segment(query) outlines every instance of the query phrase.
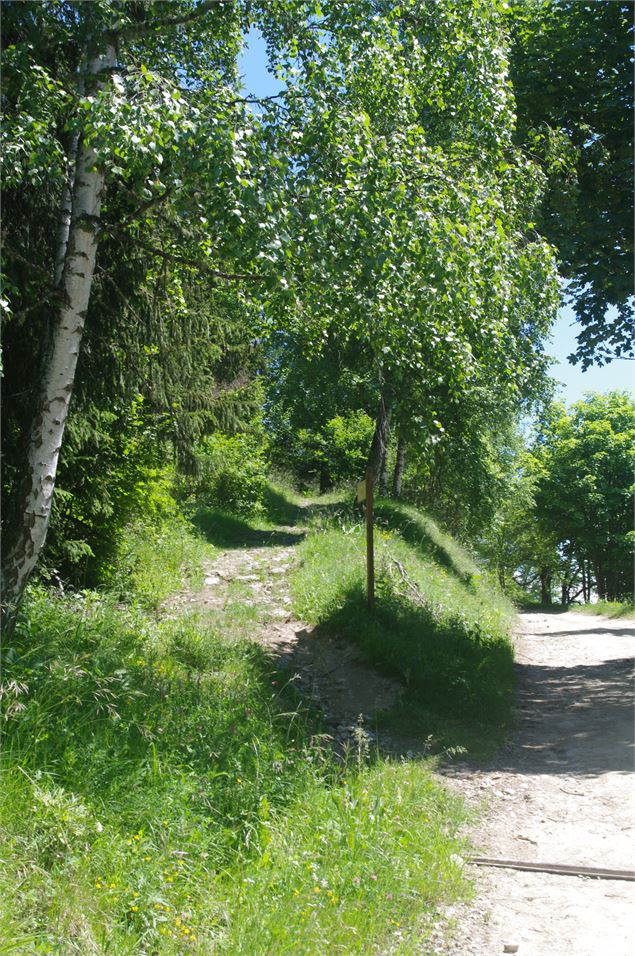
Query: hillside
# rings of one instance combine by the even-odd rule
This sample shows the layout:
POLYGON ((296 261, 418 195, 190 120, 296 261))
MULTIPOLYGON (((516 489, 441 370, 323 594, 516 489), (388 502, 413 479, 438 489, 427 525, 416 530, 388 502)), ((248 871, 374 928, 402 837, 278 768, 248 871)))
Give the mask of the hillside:
POLYGON ((175 597, 151 609, 152 576, 163 596, 167 579, 149 532, 131 538, 129 564, 136 569, 122 604, 122 590, 62 595, 34 587, 24 607, 3 672, 5 725, 2 810, 1 936, 15 952, 226 953, 299 952, 319 952, 418 951, 438 919, 438 905, 468 895, 462 804, 436 781, 426 752, 471 746, 479 739, 492 740, 506 719, 511 675, 508 608, 459 547, 414 509, 382 505, 378 533, 379 601, 374 618, 365 609, 361 587, 364 567, 360 518, 341 502, 304 504, 272 491, 266 517, 257 523, 207 511, 198 513, 198 537, 179 524, 168 550, 180 534, 189 574, 171 574, 175 597), (311 655, 303 657, 304 680, 297 680, 267 637, 274 626, 295 629, 310 636, 312 647, 339 640, 335 653, 352 646, 362 653, 358 667, 379 666, 398 690, 394 706, 370 716, 375 730, 332 750, 329 717, 310 693, 311 655), (419 744, 413 760, 394 759, 401 740, 419 744))

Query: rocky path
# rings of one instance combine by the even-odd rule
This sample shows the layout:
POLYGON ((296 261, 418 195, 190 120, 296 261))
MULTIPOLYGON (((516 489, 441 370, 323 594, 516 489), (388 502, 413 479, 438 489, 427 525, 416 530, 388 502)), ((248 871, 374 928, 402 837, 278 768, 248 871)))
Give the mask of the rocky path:
MULTIPOLYGON (((465 765, 446 768, 443 776, 476 807, 486 801, 489 809, 474 836, 483 856, 533 862, 569 864, 635 870, 635 808, 633 662, 635 634, 632 624, 574 613, 521 615, 521 628, 517 640, 517 685, 514 730, 502 752, 490 764, 479 769, 465 765)), ((630 956, 635 950, 635 883, 621 881, 477 867, 477 905, 454 912, 457 928, 454 942, 437 949, 444 954, 483 956, 516 952, 521 956, 630 956)))
MULTIPOLYGON (((237 548, 225 551, 207 565, 202 591, 184 592, 171 602, 173 611, 177 609, 203 612, 222 609, 234 602, 258 607, 258 621, 253 630, 253 637, 269 650, 278 665, 286 671, 304 699, 320 708, 327 728, 337 751, 360 746, 374 748, 378 744, 373 728, 374 714, 393 705, 401 686, 363 662, 356 647, 348 641, 327 635, 292 617, 288 573, 295 558, 293 546, 266 545, 264 537, 262 546, 237 548)), ((287 529, 290 539, 293 532, 299 540, 297 529, 287 529)))

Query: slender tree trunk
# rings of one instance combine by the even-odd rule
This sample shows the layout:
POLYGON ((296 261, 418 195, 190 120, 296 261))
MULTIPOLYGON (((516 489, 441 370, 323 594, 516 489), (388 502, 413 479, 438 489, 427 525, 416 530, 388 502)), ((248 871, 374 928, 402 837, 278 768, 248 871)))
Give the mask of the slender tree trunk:
POLYGON ((393 478, 393 488, 392 492, 394 498, 400 498, 402 490, 403 477, 405 468, 407 443, 404 437, 401 434, 398 439, 397 452, 393 478))
POLYGON ((385 445, 382 451, 381 460, 379 471, 379 485, 381 495, 386 496, 388 487, 388 449, 390 438, 390 428, 392 413, 392 409, 388 407, 387 414, 386 440, 385 445))
POLYGON ((371 468, 373 484, 375 484, 379 475, 382 457, 386 453, 388 438, 390 418, 389 405, 389 400, 386 391, 383 391, 381 395, 376 418, 375 430, 372 441, 367 462, 367 468, 371 468))
POLYGON ((602 567, 598 564, 595 569, 596 587, 598 594, 598 600, 606 600, 606 582, 602 567))
POLYGON ((552 601, 551 586, 551 574, 547 571, 543 570, 540 572, 541 594, 541 602, 546 605, 551 605, 552 601))
POLYGON ((55 244, 54 284, 57 289, 61 285, 67 254, 73 210, 73 201, 79 144, 79 130, 73 133, 68 152, 68 158, 67 173, 64 185, 57 230, 55 244))
MULTIPOLYGON (((43 375, 40 404, 31 429, 25 476, 19 501, 21 516, 15 526, 12 538, 7 542, 2 564, 2 600, 3 616, 11 616, 18 604, 44 545, 49 523, 59 455, 68 413, 94 273, 98 243, 97 233, 104 182, 104 172, 92 147, 79 141, 73 187, 71 216, 67 226, 68 210, 65 196, 62 205, 62 215, 57 235, 58 245, 55 258, 55 275, 65 296, 52 328, 51 343, 43 375)), ((115 64, 116 56, 114 45, 109 45, 104 52, 88 61, 86 74, 96 76, 115 64)), ((97 87, 103 86, 106 80, 97 80, 97 87)))

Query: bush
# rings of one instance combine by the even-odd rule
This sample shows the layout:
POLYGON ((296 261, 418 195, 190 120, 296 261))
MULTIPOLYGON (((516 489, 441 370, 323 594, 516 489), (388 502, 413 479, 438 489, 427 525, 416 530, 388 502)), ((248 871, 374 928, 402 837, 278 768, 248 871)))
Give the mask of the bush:
POLYGON ((230 437, 221 433, 216 433, 203 439, 199 444, 196 455, 198 471, 196 477, 184 482, 185 495, 207 506, 216 507, 241 516, 249 516, 262 511, 266 485, 267 464, 265 447, 260 436, 240 433, 230 437))
POLYGON ((301 477, 308 478, 319 476, 322 492, 332 485, 347 481, 359 480, 364 474, 368 453, 374 430, 374 422, 365 411, 359 410, 343 415, 335 416, 318 429, 300 429, 297 433, 293 466, 301 477))

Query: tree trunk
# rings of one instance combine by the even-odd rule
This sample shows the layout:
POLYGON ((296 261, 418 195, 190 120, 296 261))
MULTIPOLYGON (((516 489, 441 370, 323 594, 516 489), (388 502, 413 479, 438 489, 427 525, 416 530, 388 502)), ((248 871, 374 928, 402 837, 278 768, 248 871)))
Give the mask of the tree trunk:
POLYGON ((379 475, 382 457, 386 453, 388 438, 390 418, 389 403, 386 393, 382 392, 377 412, 375 430, 372 441, 367 462, 367 468, 371 469, 373 485, 375 484, 379 475))
POLYGON ((551 574, 547 571, 541 570, 540 574, 541 592, 541 602, 548 606, 552 604, 551 583, 551 574))
POLYGON ((401 434, 398 439, 397 453, 393 478, 393 497, 398 499, 401 495, 404 471, 405 471, 406 451, 407 446, 404 438, 401 434))
POLYGON ((392 409, 388 407, 387 414, 386 443, 382 451, 379 473, 379 485, 381 495, 386 496, 388 487, 388 446, 390 438, 390 425, 392 413, 392 409))
MULTIPOLYGON (((104 172, 92 147, 80 142, 78 146, 70 222, 66 228, 67 206, 63 199, 55 260, 55 277, 65 295, 52 329, 51 344, 43 375, 40 403, 30 434, 25 476, 19 498, 20 517, 8 542, 2 564, 2 614, 11 617, 19 602, 44 545, 49 523, 59 455, 66 423, 93 279, 98 244, 97 229, 99 223, 104 182, 104 172)), ((87 65, 87 74, 96 76, 116 64, 115 46, 109 45, 104 53, 93 57, 87 65)), ((97 81, 98 90, 107 81, 97 81)))
POLYGON ((64 267, 66 261, 73 210, 73 198, 77 168, 77 164, 79 144, 79 131, 75 131, 72 136, 68 152, 69 159, 63 191, 55 243, 54 287, 59 288, 62 282, 64 267))
POLYGON ((319 480, 319 490, 320 494, 325 493, 331 489, 333 485, 328 469, 327 465, 323 463, 320 467, 319 480))

